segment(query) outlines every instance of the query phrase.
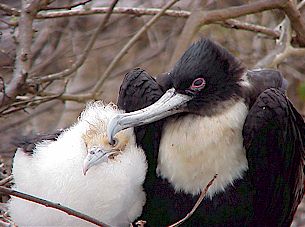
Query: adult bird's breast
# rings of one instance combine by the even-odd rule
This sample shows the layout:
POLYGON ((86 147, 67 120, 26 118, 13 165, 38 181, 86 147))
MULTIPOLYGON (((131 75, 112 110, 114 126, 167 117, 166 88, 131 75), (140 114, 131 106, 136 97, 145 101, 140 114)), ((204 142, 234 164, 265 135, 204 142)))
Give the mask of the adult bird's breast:
POLYGON ((245 119, 248 112, 248 108, 243 101, 238 101, 233 104, 225 111, 218 115, 209 117, 190 114, 169 120, 165 125, 163 131, 159 151, 158 164, 157 173, 162 177, 167 179, 174 187, 176 191, 183 191, 194 195, 200 193, 216 173, 218 176, 209 190, 208 196, 212 197, 214 193, 225 189, 226 185, 233 184, 236 179, 242 178, 244 172, 248 169, 248 165, 245 152, 243 145, 242 130, 245 119))

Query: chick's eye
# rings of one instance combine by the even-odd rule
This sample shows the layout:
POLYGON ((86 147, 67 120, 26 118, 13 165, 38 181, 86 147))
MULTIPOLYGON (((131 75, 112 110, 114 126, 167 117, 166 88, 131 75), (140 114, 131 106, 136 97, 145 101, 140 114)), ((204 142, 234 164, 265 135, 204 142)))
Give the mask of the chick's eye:
POLYGON ((205 80, 202 78, 196 78, 192 83, 191 87, 189 88, 197 90, 198 89, 202 89, 205 85, 205 80))
POLYGON ((115 139, 111 142, 113 143, 108 143, 113 147, 114 147, 118 145, 118 139, 117 138, 113 138, 115 139))

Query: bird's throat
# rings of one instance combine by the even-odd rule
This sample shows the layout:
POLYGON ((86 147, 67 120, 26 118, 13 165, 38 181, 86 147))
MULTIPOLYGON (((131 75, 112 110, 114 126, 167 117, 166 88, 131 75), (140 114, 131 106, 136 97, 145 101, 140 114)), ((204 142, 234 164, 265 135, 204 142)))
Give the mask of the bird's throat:
POLYGON ((168 180, 177 191, 181 191, 195 195, 201 192, 216 173, 219 175, 209 190, 208 195, 211 196, 217 192, 225 189, 229 184, 233 184, 236 179, 242 178, 243 174, 248 168, 245 150, 243 146, 242 129, 248 111, 247 107, 241 99, 234 104, 222 114, 211 117, 205 117, 189 114, 180 118, 170 120, 164 127, 159 152, 157 172, 162 177, 168 180))

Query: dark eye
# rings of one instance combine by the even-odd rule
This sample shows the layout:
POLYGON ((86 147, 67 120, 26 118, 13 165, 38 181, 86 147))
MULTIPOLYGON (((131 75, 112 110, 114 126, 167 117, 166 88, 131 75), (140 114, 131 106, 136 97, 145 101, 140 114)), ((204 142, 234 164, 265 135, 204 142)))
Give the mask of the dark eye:
POLYGON ((202 78, 196 78, 192 83, 191 87, 190 88, 194 90, 198 90, 199 89, 201 90, 205 85, 205 80, 202 78))
POLYGON ((110 143, 109 144, 114 147, 118 144, 118 139, 117 138, 113 138, 115 139, 110 143))

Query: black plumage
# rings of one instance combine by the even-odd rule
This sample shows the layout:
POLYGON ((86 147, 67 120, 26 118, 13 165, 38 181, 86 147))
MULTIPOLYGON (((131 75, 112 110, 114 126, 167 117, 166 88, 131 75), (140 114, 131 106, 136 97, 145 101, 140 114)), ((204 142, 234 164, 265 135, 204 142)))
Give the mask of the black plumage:
MULTIPOLYGON (((197 200, 198 195, 176 190, 166 177, 160 177, 156 173, 160 145, 160 141, 164 135, 166 124, 174 119, 178 124, 189 114, 205 118, 218 116, 228 111, 232 102, 243 102, 247 107, 246 118, 242 121, 243 126, 240 130, 247 160, 248 169, 238 177, 222 191, 213 194, 212 199, 206 198, 185 225, 192 226, 289 226, 292 221, 295 211, 303 196, 304 190, 304 158, 305 126, 302 118, 285 95, 285 91, 287 84, 278 71, 272 70, 247 70, 243 64, 220 46, 207 39, 203 39, 191 46, 168 74, 163 74, 157 81, 141 69, 135 69, 126 75, 121 87, 118 100, 119 107, 127 112, 135 111, 151 105, 157 101, 169 88, 175 88, 174 95, 179 94, 191 97, 189 101, 179 106, 173 107, 174 113, 152 120, 122 124, 123 117, 132 115, 123 115, 116 119, 114 125, 110 125, 110 138, 112 132, 116 132, 126 127, 136 126, 135 131, 138 144, 145 150, 149 165, 144 187, 147 195, 147 201, 143 211, 141 219, 146 220, 149 226, 164 226, 182 218, 191 210, 197 200), (205 84, 198 89, 194 86, 197 78, 204 78, 205 84), (113 130, 118 124, 120 129, 113 130)), ((210 139, 202 135, 202 140, 210 139)), ((191 178, 188 183, 193 183, 191 178)))
POLYGON ((63 129, 59 129, 52 133, 43 133, 31 134, 26 136, 22 136, 14 137, 12 141, 11 142, 12 145, 18 148, 21 148, 27 154, 32 155, 35 148, 37 144, 43 141, 56 141, 56 140, 60 134, 64 131, 63 129))

